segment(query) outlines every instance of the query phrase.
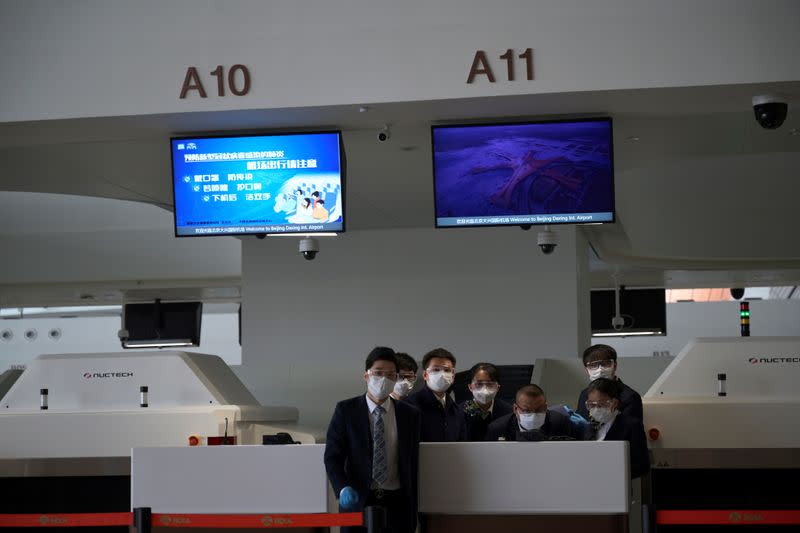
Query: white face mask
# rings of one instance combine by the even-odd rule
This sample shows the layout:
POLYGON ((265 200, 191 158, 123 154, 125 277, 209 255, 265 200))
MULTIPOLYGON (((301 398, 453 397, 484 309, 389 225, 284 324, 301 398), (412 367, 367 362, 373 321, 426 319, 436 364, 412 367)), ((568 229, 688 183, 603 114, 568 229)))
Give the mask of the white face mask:
POLYGON ((370 375, 368 381, 368 390, 372 397, 378 400, 385 400, 393 390, 396 382, 385 377, 381 377, 370 375))
POLYGON ((402 398, 408 395, 413 387, 415 381, 411 380, 399 380, 395 383, 393 391, 396 396, 402 398))
POLYGON ((611 408, 605 407, 596 407, 589 410, 589 413, 592 419, 600 423, 605 423, 613 419, 617 411, 613 411, 611 408))
POLYGON ((614 379, 614 368, 612 367, 607 369, 605 368, 599 367, 595 369, 588 369, 590 381, 592 381, 599 378, 614 379))
POLYGON ((482 405, 486 405, 491 404, 495 397, 498 391, 487 387, 482 387, 472 391, 473 396, 476 402, 482 405))
POLYGON ((526 430, 533 430, 541 428, 545 421, 546 413, 519 413, 518 417, 520 426, 526 430))
POLYGON ((452 384, 454 380, 454 373, 447 373, 440 371, 436 372, 429 372, 426 382, 429 388, 435 392, 441 393, 446 391, 452 384))

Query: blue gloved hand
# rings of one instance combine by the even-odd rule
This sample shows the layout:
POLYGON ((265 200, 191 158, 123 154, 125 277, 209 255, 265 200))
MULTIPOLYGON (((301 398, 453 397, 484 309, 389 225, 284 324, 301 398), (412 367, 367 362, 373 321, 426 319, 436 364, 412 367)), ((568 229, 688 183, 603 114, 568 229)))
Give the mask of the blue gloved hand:
POLYGON ((339 496, 339 500, 340 504, 343 509, 354 509, 359 502, 359 498, 357 492, 353 488, 349 486, 345 486, 340 492, 339 496))
POLYGON ((571 422, 576 425, 582 427, 589 427, 589 422, 585 418, 571 409, 571 408, 567 407, 566 410, 571 422))

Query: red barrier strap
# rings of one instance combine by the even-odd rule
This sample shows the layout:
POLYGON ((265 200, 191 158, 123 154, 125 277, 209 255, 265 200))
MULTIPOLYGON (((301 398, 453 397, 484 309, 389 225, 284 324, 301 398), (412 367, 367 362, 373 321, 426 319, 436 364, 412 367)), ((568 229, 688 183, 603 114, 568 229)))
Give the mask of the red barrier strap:
POLYGON ((662 525, 796 525, 800 525, 800 510, 657 510, 656 515, 656 525, 662 525))
POLYGON ((162 514, 152 513, 152 527, 197 528, 285 528, 308 527, 362 526, 363 518, 361 513, 278 514, 242 514, 238 515, 224 514, 162 514))
POLYGON ((133 512, 117 512, 115 513, 90 513, 68 514, 0 514, 0 528, 7 527, 68 527, 91 526, 128 526, 133 525, 133 512))

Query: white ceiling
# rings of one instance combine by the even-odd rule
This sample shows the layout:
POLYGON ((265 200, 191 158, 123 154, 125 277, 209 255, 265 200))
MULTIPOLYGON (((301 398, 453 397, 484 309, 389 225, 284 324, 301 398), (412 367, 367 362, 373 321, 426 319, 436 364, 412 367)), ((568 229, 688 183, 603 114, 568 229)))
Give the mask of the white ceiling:
POLYGON ((131 229, 172 232, 170 162, 168 138, 172 135, 198 132, 333 128, 343 129, 348 166, 347 231, 433 226, 430 136, 430 124, 437 123, 571 116, 609 115, 614 118, 617 224, 583 228, 595 254, 591 262, 594 286, 607 286, 610 271, 619 270, 630 285, 707 286, 734 282, 745 286, 800 283, 800 239, 795 238, 796 181, 800 164, 800 81, 774 84, 517 96, 375 105, 364 112, 356 106, 179 114, 0 124, 0 191, 58 193, 69 197, 0 192, 0 234, 57 233, 63 236, 86 232, 131 229), (754 121, 749 101, 754 94, 777 91, 789 96, 790 108, 787 124, 775 131, 762 130, 754 121), (385 122, 393 127, 390 141, 378 144, 374 135, 385 122), (84 197, 100 197, 137 202, 98 202, 84 197))

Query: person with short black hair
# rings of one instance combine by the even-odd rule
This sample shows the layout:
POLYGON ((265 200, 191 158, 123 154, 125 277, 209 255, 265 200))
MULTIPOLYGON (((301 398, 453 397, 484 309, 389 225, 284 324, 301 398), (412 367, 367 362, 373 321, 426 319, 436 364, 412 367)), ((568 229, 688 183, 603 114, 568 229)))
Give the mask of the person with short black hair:
POLYGON ((409 354, 398 352, 394 355, 396 355, 398 367, 398 380, 390 396, 396 400, 403 400, 412 390, 416 380, 416 376, 418 369, 418 364, 409 354))
MULTIPOLYGON (((387 510, 388 532, 413 533, 417 524, 417 485, 420 432, 420 412, 413 406, 390 398, 397 376, 397 361, 394 351, 387 347, 375 347, 366 358, 363 378, 367 385, 366 395, 360 395, 337 404, 327 432, 324 461, 330 483, 339 500, 341 511, 361 511, 366 506, 384 506, 387 510)), ((343 532, 366 532, 364 527, 342 528, 343 532)))
MULTIPOLYGON (((583 353, 583 364, 590 382, 600 377, 617 381, 622 387, 619 398, 620 402, 619 410, 627 416, 643 420, 643 409, 641 396, 633 389, 624 383, 616 376, 617 364, 617 353, 613 347, 603 344, 596 344, 586 349, 583 353)), ((580 393, 576 408, 576 412, 584 418, 588 418, 588 412, 585 406, 587 399, 588 387, 580 393)))
POLYGON ((587 394, 586 407, 591 425, 590 439, 600 441, 627 441, 629 446, 631 478, 637 478, 650 470, 650 464, 645 434, 642 420, 623 413, 619 410, 621 404, 620 398, 624 390, 623 384, 619 381, 601 377, 591 382, 587 388, 587 394))
POLYGON ((467 439, 469 441, 484 441, 488 427, 493 421, 512 412, 512 405, 496 397, 500 389, 499 380, 499 373, 497 368, 494 364, 484 362, 474 365, 470 371, 471 379, 468 389, 472 392, 473 398, 462 403, 459 407, 464 414, 467 439))
POLYGON ((466 440, 466 430, 463 414, 447 392, 454 383, 456 359, 452 353, 442 348, 437 348, 428 352, 423 358, 422 366, 425 385, 422 389, 408 396, 405 401, 417 407, 421 414, 421 442, 443 442, 462 441, 466 440))
POLYGON ((544 392, 538 385, 530 384, 523 386, 517 391, 512 413, 499 418, 492 422, 487 429, 485 440, 490 441, 503 440, 507 441, 528 440, 521 438, 524 432, 536 432, 543 439, 556 438, 581 439, 583 435, 582 429, 571 423, 569 417, 562 413, 554 410, 548 410, 546 397, 544 392))

